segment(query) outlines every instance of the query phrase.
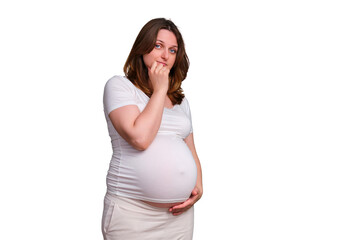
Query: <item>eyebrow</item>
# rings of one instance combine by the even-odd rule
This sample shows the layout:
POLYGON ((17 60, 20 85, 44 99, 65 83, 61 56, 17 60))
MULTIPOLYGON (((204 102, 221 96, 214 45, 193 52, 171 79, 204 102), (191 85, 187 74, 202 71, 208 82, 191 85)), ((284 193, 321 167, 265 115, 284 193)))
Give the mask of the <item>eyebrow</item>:
MULTIPOLYGON (((157 41, 161 42, 162 43, 166 43, 164 41, 157 39, 157 41)), ((174 47, 178 48, 178 46, 177 45, 173 45, 170 47, 174 47)))

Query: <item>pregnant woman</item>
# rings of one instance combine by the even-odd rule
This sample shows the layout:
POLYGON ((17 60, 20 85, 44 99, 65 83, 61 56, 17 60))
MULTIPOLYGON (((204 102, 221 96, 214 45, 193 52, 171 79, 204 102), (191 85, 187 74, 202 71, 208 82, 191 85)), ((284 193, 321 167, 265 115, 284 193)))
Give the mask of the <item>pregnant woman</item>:
POLYGON ((113 149, 113 153, 107 176, 107 191, 104 201, 104 208, 102 222, 102 230, 104 239, 109 240, 153 239, 158 240, 192 239, 194 219, 194 204, 202 197, 202 179, 201 168, 194 144, 189 103, 182 92, 181 85, 187 74, 189 63, 181 33, 172 21, 160 18, 151 20, 142 28, 135 41, 124 67, 125 76, 114 76, 106 83, 104 93, 104 110, 113 149))

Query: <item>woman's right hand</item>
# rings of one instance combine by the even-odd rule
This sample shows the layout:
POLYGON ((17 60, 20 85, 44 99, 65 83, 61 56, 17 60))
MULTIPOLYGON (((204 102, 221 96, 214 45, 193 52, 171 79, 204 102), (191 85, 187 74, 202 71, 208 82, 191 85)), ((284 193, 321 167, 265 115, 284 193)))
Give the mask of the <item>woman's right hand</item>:
POLYGON ((169 74, 170 70, 167 67, 160 63, 158 63, 155 61, 152 65, 150 69, 148 69, 148 72, 149 76, 154 92, 158 90, 166 90, 166 92, 167 92, 169 85, 169 74))

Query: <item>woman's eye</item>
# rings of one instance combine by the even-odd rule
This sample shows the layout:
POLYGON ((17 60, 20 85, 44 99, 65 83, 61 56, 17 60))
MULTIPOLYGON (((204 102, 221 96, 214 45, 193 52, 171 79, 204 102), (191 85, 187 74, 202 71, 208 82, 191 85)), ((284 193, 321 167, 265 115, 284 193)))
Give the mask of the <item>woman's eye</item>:
POLYGON ((158 49, 161 47, 158 43, 157 45, 156 43, 155 48, 159 48, 158 49))
POLYGON ((171 54, 172 53, 176 53, 176 50, 174 49, 170 49, 171 54))

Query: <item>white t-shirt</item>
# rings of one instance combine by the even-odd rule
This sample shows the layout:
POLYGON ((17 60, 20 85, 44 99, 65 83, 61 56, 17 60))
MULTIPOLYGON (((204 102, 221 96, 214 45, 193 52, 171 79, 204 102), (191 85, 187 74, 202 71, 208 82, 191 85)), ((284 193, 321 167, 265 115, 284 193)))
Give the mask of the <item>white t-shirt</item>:
POLYGON ((192 131, 191 115, 188 102, 185 97, 180 105, 175 105, 172 109, 164 108, 161 125, 155 138, 148 148, 143 151, 136 150, 118 134, 109 118, 108 114, 115 109, 127 105, 136 105, 142 112, 148 102, 149 98, 146 94, 132 84, 126 77, 114 76, 106 83, 104 91, 104 110, 113 149, 113 153, 107 176, 107 191, 112 194, 120 196, 161 203, 169 203, 185 201, 190 195, 196 183, 197 171, 196 165, 191 152, 184 140, 192 131))

